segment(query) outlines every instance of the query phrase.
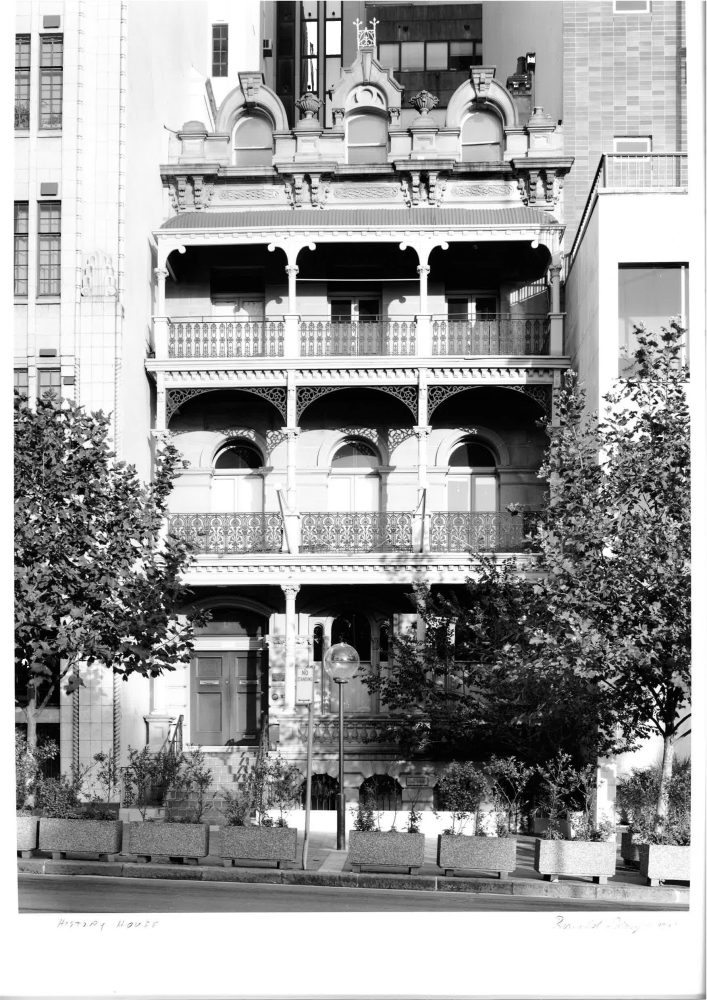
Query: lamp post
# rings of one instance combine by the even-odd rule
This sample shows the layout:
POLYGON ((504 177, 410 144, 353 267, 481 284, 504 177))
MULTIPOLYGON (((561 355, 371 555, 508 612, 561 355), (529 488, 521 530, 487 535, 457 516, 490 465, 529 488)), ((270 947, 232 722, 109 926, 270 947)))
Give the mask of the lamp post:
POLYGON ((337 850, 345 850, 345 806, 344 783, 344 764, 343 693, 342 687, 356 672, 360 664, 360 659, 356 650, 349 644, 341 642, 332 645, 324 657, 324 668, 330 678, 338 685, 339 705, 339 792, 337 798, 337 850))

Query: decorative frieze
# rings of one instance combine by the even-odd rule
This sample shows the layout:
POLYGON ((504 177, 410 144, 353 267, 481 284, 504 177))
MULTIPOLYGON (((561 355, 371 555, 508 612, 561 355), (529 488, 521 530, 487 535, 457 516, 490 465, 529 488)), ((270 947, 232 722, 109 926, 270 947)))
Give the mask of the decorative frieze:
POLYGON ((262 185, 257 187, 234 185, 218 185, 213 194, 213 202, 232 203, 270 202, 281 206, 287 203, 286 189, 284 184, 274 185, 262 185))

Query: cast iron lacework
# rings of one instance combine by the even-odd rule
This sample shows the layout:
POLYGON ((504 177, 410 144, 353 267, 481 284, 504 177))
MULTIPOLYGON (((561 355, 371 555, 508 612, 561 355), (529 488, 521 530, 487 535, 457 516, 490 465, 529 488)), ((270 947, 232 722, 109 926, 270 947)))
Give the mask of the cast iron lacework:
POLYGON ((169 423, 170 419, 181 407, 188 400, 205 393, 225 389, 233 388, 260 396, 270 402, 286 421, 286 405, 287 395, 285 387, 278 386, 268 387, 237 385, 233 386, 225 385, 220 385, 190 388, 166 388, 166 422, 169 423))
POLYGON ((169 517, 170 532, 176 537, 192 543, 197 551, 203 553, 234 553, 279 552, 282 547, 282 519, 279 513, 254 513, 176 514, 169 517))
POLYGON ((306 512, 301 514, 301 537, 300 548, 302 552, 387 552, 412 550, 412 515, 408 512, 306 512))
POLYGON ((396 448, 410 438, 415 436, 416 433, 414 427, 401 427, 397 428, 390 428, 388 431, 388 447, 390 454, 396 448))
POLYGON ((413 415, 416 416, 417 410, 417 386, 361 385, 355 382, 350 385, 341 384, 325 386, 302 386, 297 388, 297 417, 298 423, 304 411, 316 400, 329 393, 346 388, 370 388, 379 390, 395 397, 410 409, 413 415))
POLYGON ((288 439, 288 432, 283 429, 278 429, 276 430, 268 430, 266 433, 266 452, 268 459, 277 447, 282 443, 288 439))
MULTIPOLYGON (((549 415, 551 411, 552 393, 552 387, 548 385, 538 385, 512 384, 496 385, 489 383, 489 387, 508 389, 523 393, 532 399, 549 415)), ((433 385, 428 388, 428 418, 444 402, 449 398, 468 389, 484 388, 480 385, 433 385)))
POLYGON ((494 551, 507 552, 522 551, 530 546, 524 537, 530 532, 535 515, 531 511, 513 515, 509 512, 433 512, 430 518, 430 550, 434 552, 471 552, 494 551))
POLYGON ((340 427, 336 428, 337 432, 348 437, 356 437, 366 439, 370 441, 377 447, 379 443, 379 435, 377 429, 364 427, 340 427))

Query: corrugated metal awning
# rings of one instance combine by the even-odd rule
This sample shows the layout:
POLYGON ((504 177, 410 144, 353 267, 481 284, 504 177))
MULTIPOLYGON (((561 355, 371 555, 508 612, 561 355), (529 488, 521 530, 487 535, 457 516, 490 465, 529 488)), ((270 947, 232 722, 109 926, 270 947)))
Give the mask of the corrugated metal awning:
POLYGON ((161 226, 162 230, 302 228, 308 230, 327 228, 342 230, 357 228, 395 228, 407 230, 421 228, 477 228, 484 227, 563 228, 554 216, 544 211, 523 206, 504 208, 466 208, 456 207, 444 208, 426 207, 391 209, 328 208, 323 210, 311 209, 266 209, 235 211, 189 211, 180 213, 170 218, 161 226))

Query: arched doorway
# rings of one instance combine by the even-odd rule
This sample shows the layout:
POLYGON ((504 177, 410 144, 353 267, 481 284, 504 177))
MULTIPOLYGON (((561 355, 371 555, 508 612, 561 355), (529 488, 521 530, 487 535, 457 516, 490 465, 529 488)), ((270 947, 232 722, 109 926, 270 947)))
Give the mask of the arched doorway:
POLYGON ((239 439, 232 439, 217 453, 214 463, 212 487, 212 512, 217 513, 246 512, 262 512, 264 496, 264 464, 262 455, 256 447, 248 441, 239 439))
POLYGON ((380 477, 379 472, 380 458, 376 449, 370 442, 356 438, 349 438, 338 447, 332 458, 328 494, 329 510, 333 512, 378 512, 380 508, 380 477))
POLYGON ((191 742, 203 746, 252 745, 258 742, 263 713, 267 705, 267 654, 263 647, 263 638, 267 631, 267 619, 259 613, 230 606, 211 608, 211 620, 205 625, 196 629, 195 646, 191 671, 191 742))

